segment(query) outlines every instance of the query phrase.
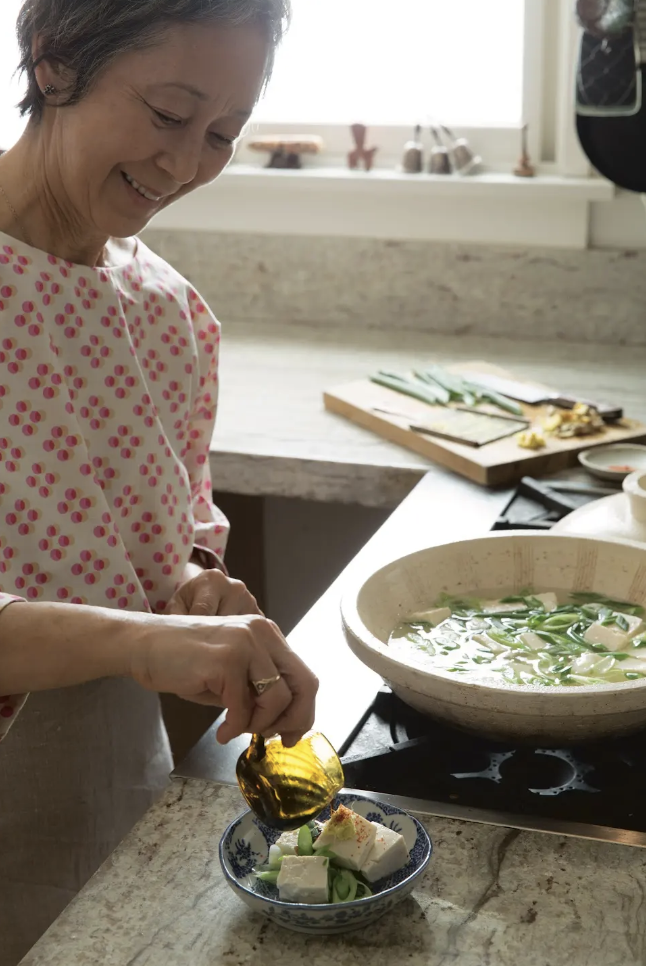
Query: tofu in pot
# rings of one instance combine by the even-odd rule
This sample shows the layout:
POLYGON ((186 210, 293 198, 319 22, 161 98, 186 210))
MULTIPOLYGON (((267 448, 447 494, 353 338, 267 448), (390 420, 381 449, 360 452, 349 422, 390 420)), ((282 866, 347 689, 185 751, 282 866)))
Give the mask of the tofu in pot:
POLYGON ((298 838, 298 830, 281 833, 276 843, 278 847, 283 855, 293 855, 297 854, 298 838))
POLYGON ((451 610, 447 607, 443 607, 415 613, 408 620, 412 622, 421 622, 430 623, 434 628, 451 617, 451 610))
POLYGON ((329 902, 328 868, 329 860, 324 856, 304 856, 286 855, 282 861, 277 883, 281 901, 308 904, 324 904, 329 902))
POLYGON ((520 638, 521 642, 534 651, 538 651, 544 649, 547 643, 546 641, 542 639, 539 635, 530 631, 520 634, 520 638))
POLYGON ((500 600, 483 601, 481 608, 482 613, 489 614, 503 614, 509 612, 514 612, 527 609, 526 604, 519 601, 517 602, 504 602, 500 600))
POLYGON ((540 601, 543 605, 546 612, 552 612, 557 608, 558 604, 557 595, 553 592, 548 592, 544 593, 531 595, 536 598, 535 599, 540 601))
POLYGON ((373 845, 361 869, 362 873, 368 881, 372 883, 391 875, 408 865, 409 855, 405 841, 402 835, 389 828, 378 823, 371 823, 375 826, 376 836, 373 845))
POLYGON ((629 626, 628 635, 631 640, 636 637, 639 636, 644 629, 644 621, 638 616, 627 614, 621 614, 629 626))
POLYGON ((490 636, 485 633, 473 635, 472 640, 491 651, 492 653, 497 654, 509 652, 510 648, 503 645, 489 637, 490 636))
POLYGON ((628 633, 622 630, 615 624, 609 625, 605 625, 601 622, 596 622, 587 629, 584 635, 586 642, 590 644, 599 644, 614 652, 623 651, 629 644, 630 639, 628 633))
POLYGON ((376 836, 376 829, 374 825, 361 816, 341 805, 325 825, 321 834, 314 843, 315 851, 326 846, 336 855, 336 865, 354 871, 359 871, 366 859, 374 843, 376 836))

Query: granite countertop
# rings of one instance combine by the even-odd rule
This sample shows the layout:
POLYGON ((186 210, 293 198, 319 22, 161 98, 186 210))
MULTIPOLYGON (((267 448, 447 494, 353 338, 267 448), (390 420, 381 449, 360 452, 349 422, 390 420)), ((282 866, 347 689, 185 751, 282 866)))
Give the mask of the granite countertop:
POLYGON ((228 823, 242 810, 243 802, 236 788, 194 781, 175 782, 24 960, 23 966, 272 966, 296 966, 307 961, 312 966, 391 966, 395 962, 423 966, 642 966, 646 960, 646 932, 643 927, 646 872, 646 854, 643 850, 447 820, 418 814, 434 840, 435 854, 424 878, 400 907, 369 928, 339 937, 308 937, 288 932, 249 912, 227 886, 219 867, 218 842, 228 823))
POLYGON ((211 465, 215 490, 261 496, 285 496, 389 508, 398 505, 427 471, 444 478, 448 472, 417 455, 324 410, 322 396, 324 389, 362 378, 379 368, 404 369, 430 358, 446 364, 477 359, 497 363, 518 375, 587 396, 606 398, 622 404, 627 414, 646 421, 646 397, 643 391, 646 348, 482 338, 457 334, 453 337, 398 330, 396 336, 391 332, 335 326, 308 327, 292 324, 236 322, 224 327, 222 346, 220 412, 212 448, 211 465))
MULTIPOLYGON (((174 782, 23 961, 24 966, 268 966, 309 963, 313 966, 392 966, 394 961, 424 966, 645 966, 646 946, 643 913, 646 891, 646 849, 522 831, 418 813, 434 840, 435 854, 425 876, 401 907, 370 928, 338 938, 310 938, 288 932, 250 913, 226 885, 218 861, 218 843, 228 823, 242 811, 243 803, 236 786, 201 780, 187 774, 174 782)), ((351 723, 338 714, 328 736, 336 743, 373 697, 380 680, 347 650, 340 627, 339 600, 343 592, 385 561, 427 545, 484 534, 507 495, 485 490, 463 480, 428 474, 291 634, 288 640, 312 665, 321 678, 321 700, 332 692, 337 707, 354 709, 351 723), (344 675, 337 670, 342 657, 344 675)), ((213 778, 221 754, 207 733, 195 750, 208 743, 196 774, 213 778)))

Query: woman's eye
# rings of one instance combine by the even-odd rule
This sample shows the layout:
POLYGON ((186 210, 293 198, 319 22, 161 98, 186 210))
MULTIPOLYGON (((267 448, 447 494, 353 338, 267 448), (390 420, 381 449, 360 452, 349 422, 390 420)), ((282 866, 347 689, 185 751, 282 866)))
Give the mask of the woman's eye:
POLYGON ((229 148, 233 147, 235 145, 237 138, 226 137, 215 132, 211 132, 210 135, 211 140, 213 141, 216 147, 229 148))
POLYGON ((156 116, 164 125, 170 127, 177 126, 181 124, 181 120, 177 118, 169 116, 155 109, 153 109, 156 116))

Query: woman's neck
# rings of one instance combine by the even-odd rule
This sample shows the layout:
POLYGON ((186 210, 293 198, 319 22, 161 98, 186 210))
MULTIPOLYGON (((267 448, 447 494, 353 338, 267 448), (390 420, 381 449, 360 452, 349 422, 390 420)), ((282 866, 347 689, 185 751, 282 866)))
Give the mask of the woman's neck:
POLYGON ((95 266, 105 265, 108 238, 99 236, 83 225, 66 198, 64 190, 54 165, 46 164, 38 127, 32 121, 16 145, 0 158, 0 229, 31 246, 74 263, 95 266))

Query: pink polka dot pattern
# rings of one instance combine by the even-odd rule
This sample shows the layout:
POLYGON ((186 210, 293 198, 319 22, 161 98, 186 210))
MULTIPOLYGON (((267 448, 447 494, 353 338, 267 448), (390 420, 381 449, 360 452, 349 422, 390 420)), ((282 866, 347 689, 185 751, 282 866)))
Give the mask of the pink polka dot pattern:
MULTIPOLYGON (((223 556, 228 530, 227 519, 212 505, 208 453, 216 416, 220 327, 197 293, 174 270, 140 243, 134 258, 120 269, 89 269, 37 251, 0 233, 0 609, 15 599, 162 611, 181 580, 194 543, 206 546, 223 556)), ((0 697, 0 739, 24 702, 24 696, 0 697)))

